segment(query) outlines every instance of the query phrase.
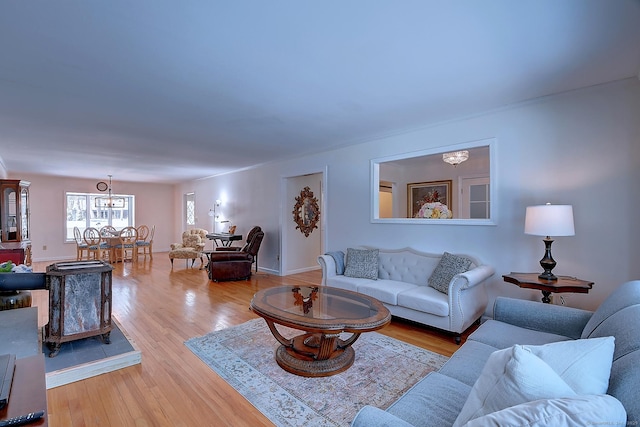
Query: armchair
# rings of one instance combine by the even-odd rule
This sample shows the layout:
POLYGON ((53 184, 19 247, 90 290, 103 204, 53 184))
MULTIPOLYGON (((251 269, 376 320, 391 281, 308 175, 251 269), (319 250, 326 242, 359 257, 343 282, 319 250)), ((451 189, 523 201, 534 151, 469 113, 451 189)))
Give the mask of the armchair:
POLYGON ((257 269, 257 256, 262 241, 264 237, 264 233, 261 228, 256 226, 249 232, 246 244, 241 248, 223 248, 228 250, 217 250, 211 253, 208 266, 209 278, 214 281, 231 280, 247 280, 251 275, 252 265, 255 259, 257 269))
POLYGON ((173 259, 185 259, 188 267, 188 260, 192 259, 191 267, 193 267, 196 258, 200 258, 201 266, 203 263, 202 254, 202 250, 204 250, 207 230, 197 228, 188 230, 182 233, 182 243, 172 243, 169 255, 172 267, 173 269, 173 259))
MULTIPOLYGON (((241 251, 246 252, 256 233, 261 232, 261 227, 255 225, 249 232, 247 236, 245 246, 233 246, 217 247, 215 251, 241 251)), ((258 263, 257 265, 258 256, 257 249, 253 261, 255 265, 255 271, 258 272, 258 263)))

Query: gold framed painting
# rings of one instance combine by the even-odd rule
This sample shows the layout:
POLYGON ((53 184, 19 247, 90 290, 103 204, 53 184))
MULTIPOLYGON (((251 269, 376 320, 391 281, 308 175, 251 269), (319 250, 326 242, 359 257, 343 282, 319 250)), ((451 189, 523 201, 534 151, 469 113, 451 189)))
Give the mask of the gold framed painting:
POLYGON ((446 206, 450 212, 452 209, 451 202, 452 180, 444 180, 440 181, 432 181, 416 183, 411 183, 407 184, 407 199, 408 203, 407 210, 407 218, 416 218, 422 206, 426 203, 439 203, 446 206))

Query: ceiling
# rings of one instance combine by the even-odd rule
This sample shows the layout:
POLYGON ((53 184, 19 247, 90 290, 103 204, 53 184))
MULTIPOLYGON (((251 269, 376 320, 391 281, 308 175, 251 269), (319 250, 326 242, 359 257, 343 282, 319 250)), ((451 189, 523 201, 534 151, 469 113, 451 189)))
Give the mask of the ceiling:
POLYGON ((149 182, 176 182, 204 177, 343 146, 559 92, 637 76, 640 70, 640 0, 408 0, 396 1, 342 0, 338 1, 190 0, 1 0, 0 5, 0 157, 8 171, 82 177, 149 182))

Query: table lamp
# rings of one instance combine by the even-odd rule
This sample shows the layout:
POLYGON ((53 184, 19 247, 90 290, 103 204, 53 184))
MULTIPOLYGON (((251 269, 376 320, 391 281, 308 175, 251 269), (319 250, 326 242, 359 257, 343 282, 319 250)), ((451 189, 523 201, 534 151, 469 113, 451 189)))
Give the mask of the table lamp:
POLYGON ((538 277, 541 279, 553 281, 558 279, 551 271, 556 265, 556 261, 552 258, 551 251, 551 245, 553 241, 550 236, 571 236, 575 235, 573 216, 573 210, 571 205, 552 205, 548 203, 544 205, 530 206, 526 208, 525 223, 525 234, 541 236, 546 236, 543 240, 545 244, 545 252, 544 257, 540 260, 540 264, 544 271, 538 277))

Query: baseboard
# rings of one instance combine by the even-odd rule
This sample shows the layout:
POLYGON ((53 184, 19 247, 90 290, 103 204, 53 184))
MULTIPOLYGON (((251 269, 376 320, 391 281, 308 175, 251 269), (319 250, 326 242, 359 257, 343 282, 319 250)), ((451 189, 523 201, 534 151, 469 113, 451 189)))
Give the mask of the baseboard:
POLYGON ((75 255, 71 257, 70 256, 56 257, 44 257, 34 258, 33 257, 32 262, 47 262, 68 261, 75 261, 75 255))
POLYGON ((290 270, 284 273, 283 276, 286 276, 294 274, 301 273, 318 270, 322 267, 319 266, 314 266, 310 267, 306 267, 298 269, 290 270))
MULTIPOLYGON (((274 275, 278 275, 279 273, 279 271, 275 269, 272 269, 260 267, 258 268, 258 272, 269 273, 274 275)), ((253 273, 255 273, 255 271, 256 270, 252 270, 253 273)), ((255 269, 255 267, 253 268, 255 269)))

